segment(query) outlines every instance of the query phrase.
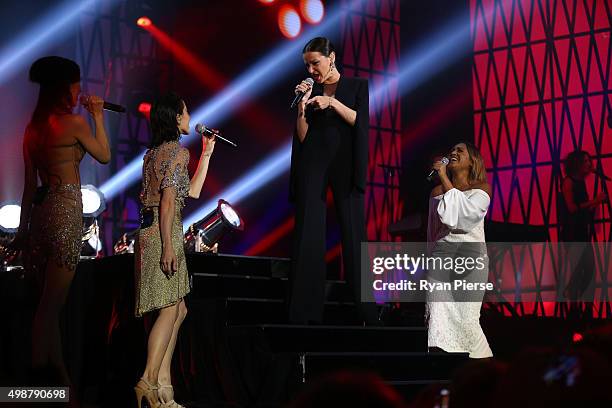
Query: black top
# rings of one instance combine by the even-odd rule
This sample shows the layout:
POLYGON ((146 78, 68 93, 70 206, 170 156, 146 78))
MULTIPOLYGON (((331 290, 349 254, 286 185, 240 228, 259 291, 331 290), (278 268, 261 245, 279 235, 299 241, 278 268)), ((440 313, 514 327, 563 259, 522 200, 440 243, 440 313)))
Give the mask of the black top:
MULTIPOLYGON (((561 237, 563 241, 570 242, 581 242, 590 241, 590 230, 593 220, 593 211, 588 209, 583 209, 579 208, 575 213, 570 213, 566 201, 561 193, 560 217, 561 225, 561 237)), ((577 180, 571 177, 567 177, 572 181, 572 194, 575 205, 578 206, 583 203, 589 201, 585 180, 577 180)))
MULTIPOLYGON (((305 139, 320 136, 324 137, 332 132, 338 135, 343 139, 348 136, 350 147, 341 152, 342 161, 347 163, 351 168, 352 175, 351 186, 361 192, 365 191, 368 156, 369 108, 369 98, 368 81, 364 78, 352 78, 341 76, 336 89, 334 98, 341 102, 347 107, 356 111, 356 118, 354 126, 350 125, 337 114, 333 109, 315 110, 309 107, 306 111, 306 117, 308 128, 305 139)), ((294 134, 292 148, 290 179, 290 201, 294 201, 296 196, 297 174, 302 142, 298 140, 296 127, 294 134)), ((311 97, 323 95, 323 84, 314 83, 311 97)))

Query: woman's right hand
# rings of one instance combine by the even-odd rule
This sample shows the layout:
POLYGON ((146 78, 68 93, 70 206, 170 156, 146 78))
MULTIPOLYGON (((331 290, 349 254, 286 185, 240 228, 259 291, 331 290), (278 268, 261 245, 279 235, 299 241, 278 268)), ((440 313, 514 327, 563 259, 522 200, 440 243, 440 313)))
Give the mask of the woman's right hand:
POLYGON ((296 86, 294 91, 296 95, 301 92, 304 92, 304 95, 300 101, 299 104, 302 109, 305 107, 306 103, 309 99, 312 92, 312 85, 305 81, 303 81, 296 86))
POLYGON ((161 259, 160 264, 162 271, 170 279, 178 269, 178 260, 176 254, 172 245, 169 245, 164 247, 163 246, 161 259))
POLYGON ((441 160, 438 160, 433 163, 432 167, 438 174, 441 178, 444 175, 446 175, 446 166, 448 165, 441 160))
POLYGON ((81 95, 80 101, 84 108, 94 117, 102 115, 103 111, 104 100, 96 95, 81 95))

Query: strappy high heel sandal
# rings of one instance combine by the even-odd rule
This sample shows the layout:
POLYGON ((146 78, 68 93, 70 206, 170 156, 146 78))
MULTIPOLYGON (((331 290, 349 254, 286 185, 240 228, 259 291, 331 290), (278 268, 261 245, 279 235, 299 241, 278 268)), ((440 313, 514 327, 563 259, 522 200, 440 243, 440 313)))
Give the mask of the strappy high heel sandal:
MULTIPOLYGON (((173 399, 169 400, 171 401, 163 402, 161 403, 160 408, 185 408, 184 406, 179 404, 173 399)), ((163 385, 160 384, 159 387, 160 390, 166 388, 168 388, 172 390, 174 396, 173 387, 171 384, 163 385)))
POLYGON ((138 406, 138 408, 160 408, 160 403, 156 391, 160 388, 156 385, 151 385, 146 379, 140 378, 139 382, 134 388, 136 395, 138 406), (146 387, 142 387, 141 383, 145 383, 146 387))

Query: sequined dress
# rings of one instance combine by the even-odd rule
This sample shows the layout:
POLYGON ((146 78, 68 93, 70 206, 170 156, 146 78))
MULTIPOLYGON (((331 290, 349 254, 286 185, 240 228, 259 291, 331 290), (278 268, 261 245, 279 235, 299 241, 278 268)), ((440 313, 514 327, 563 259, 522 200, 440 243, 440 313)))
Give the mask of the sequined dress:
POLYGON ((28 126, 28 132, 39 132, 44 136, 42 142, 35 143, 31 153, 40 178, 43 184, 36 189, 29 224, 28 244, 24 259, 26 269, 33 274, 41 288, 45 283, 45 271, 48 263, 52 262, 59 267, 74 271, 79 261, 82 246, 83 224, 81 187, 80 182, 74 183, 64 183, 61 176, 55 173, 58 165, 70 165, 74 167, 77 181, 79 178, 78 166, 86 153, 83 148, 78 142, 71 145, 48 145, 47 128, 37 129, 33 126, 28 126))
POLYGON ((54 262, 58 266, 71 270, 75 269, 78 263, 82 246, 82 201, 80 184, 61 184, 54 186, 42 186, 37 189, 36 195, 30 219, 28 252, 25 260, 27 269, 33 272, 37 277, 41 278, 48 261, 54 262))
POLYGON ((141 316, 145 313, 174 304, 187 295, 190 291, 189 282, 183 243, 182 211, 184 200, 189 194, 189 177, 188 172, 189 152, 176 141, 164 143, 158 147, 148 150, 144 157, 141 199, 143 219, 135 243, 135 277, 136 305, 135 312, 136 316, 141 316), (162 270, 160 264, 162 249, 161 232, 159 222, 159 208, 162 190, 166 188, 174 188, 176 192, 176 202, 174 220, 172 227, 172 244, 178 260, 178 270, 173 276, 167 277, 162 270))

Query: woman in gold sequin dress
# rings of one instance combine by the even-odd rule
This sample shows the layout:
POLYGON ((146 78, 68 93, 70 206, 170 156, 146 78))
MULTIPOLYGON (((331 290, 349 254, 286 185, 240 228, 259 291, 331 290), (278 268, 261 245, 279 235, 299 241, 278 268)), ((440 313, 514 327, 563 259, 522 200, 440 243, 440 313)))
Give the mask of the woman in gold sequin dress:
POLYGON ((153 103, 151 114, 152 143, 144 158, 141 199, 142 208, 141 225, 136 241, 135 260, 136 315, 141 316, 152 311, 158 312, 148 340, 147 361, 144 373, 135 388, 139 408, 144 400, 152 407, 178 408, 182 406, 175 402, 171 382, 170 367, 179 329, 187 313, 183 299, 190 290, 183 244, 183 231, 181 213, 186 197, 198 198, 204 182, 215 143, 214 139, 202 138, 203 148, 197 169, 190 181, 188 171, 189 151, 179 144, 180 137, 189 133, 190 117, 183 99, 173 93, 169 93, 153 103))
POLYGON ((47 386, 52 379, 68 385, 70 381, 63 359, 59 323, 59 317, 75 273, 81 250, 82 224, 82 206, 79 165, 85 153, 89 153, 100 163, 109 163, 111 155, 103 117, 103 100, 95 96, 88 97, 82 102, 95 123, 95 137, 85 118, 72 112, 77 103, 80 90, 80 68, 75 62, 64 58, 51 56, 39 59, 31 66, 29 74, 30 80, 41 85, 38 100, 30 122, 26 128, 23 145, 25 175, 20 226, 13 247, 25 249, 24 256, 27 270, 35 276, 42 292, 33 323, 32 344, 32 364, 36 372, 50 369, 55 371, 47 379, 47 386))

